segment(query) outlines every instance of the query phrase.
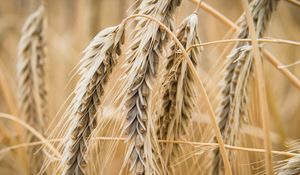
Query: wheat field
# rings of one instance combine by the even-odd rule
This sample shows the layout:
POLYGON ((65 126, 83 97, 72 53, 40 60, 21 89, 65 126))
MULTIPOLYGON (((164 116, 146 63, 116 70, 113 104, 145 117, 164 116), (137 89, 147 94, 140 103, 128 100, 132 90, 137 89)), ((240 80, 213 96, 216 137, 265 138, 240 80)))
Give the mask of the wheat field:
POLYGON ((98 174, 109 175, 121 174, 144 175, 179 175, 183 174, 200 175, 296 175, 300 173, 300 71, 300 0, 113 0, 0 0, 0 175, 31 175, 35 174, 90 175, 98 174))

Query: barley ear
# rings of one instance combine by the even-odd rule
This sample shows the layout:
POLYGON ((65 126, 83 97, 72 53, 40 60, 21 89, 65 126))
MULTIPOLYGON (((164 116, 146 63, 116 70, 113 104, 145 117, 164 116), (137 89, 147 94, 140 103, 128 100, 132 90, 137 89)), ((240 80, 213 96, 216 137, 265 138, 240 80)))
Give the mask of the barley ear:
MULTIPOLYGON (((175 42, 171 42, 171 51, 167 58, 166 68, 165 69, 166 73, 164 76, 162 91, 162 97, 161 101, 162 105, 161 110, 160 108, 156 126, 157 128, 157 138, 163 140, 185 140, 189 130, 193 109, 195 106, 195 86, 192 74, 190 69, 187 65, 187 60, 183 59, 180 53, 175 42)), ((198 17, 196 13, 194 13, 186 18, 179 27, 177 31, 177 38, 187 50, 191 45, 200 44, 200 40, 197 33, 198 17)), ((161 143, 161 149, 166 166, 169 167, 171 162, 180 152, 179 145, 171 143, 161 143)), ((189 56, 192 61, 195 67, 200 57, 200 48, 194 47, 190 52, 189 56)))
POLYGON ((90 138, 93 131, 97 127, 96 114, 102 102, 102 98, 109 77, 118 61, 118 57, 121 53, 121 46, 124 40, 124 25, 122 22, 120 25, 104 29, 103 31, 99 32, 84 51, 84 55, 81 61, 81 65, 79 69, 79 73, 81 77, 77 84, 75 91, 75 95, 68 110, 70 123, 70 127, 67 129, 67 133, 64 138, 64 146, 61 164, 62 174, 77 175, 86 174, 85 169, 87 162, 87 157, 86 157, 90 142, 90 138))
MULTIPOLYGON (((222 93, 223 98, 218 108, 218 119, 219 127, 225 143, 231 145, 236 145, 239 140, 238 135, 241 125, 249 121, 247 111, 248 97, 247 88, 250 74, 252 73, 253 57, 251 50, 251 42, 237 42, 227 59, 225 67, 224 77, 221 83, 222 93)), ((265 32, 271 17, 272 13, 276 10, 279 0, 253 0, 250 5, 250 9, 254 22, 256 32, 258 36, 256 37, 262 37, 265 32)), ((245 39, 250 37, 245 14, 239 19, 240 30, 235 35, 240 39, 245 39)), ((219 151, 215 150, 215 158, 213 162, 213 174, 218 174, 223 171, 223 165, 221 161, 219 151)), ((229 158, 232 164, 235 159, 235 155, 229 150, 229 158)), ((232 167, 236 167, 233 163, 232 167)))
MULTIPOLYGON (((19 110, 20 116, 24 117, 25 121, 31 126, 32 126, 38 131, 39 131, 42 135, 45 129, 46 111, 46 95, 47 93, 45 87, 45 61, 46 57, 45 52, 45 36, 44 36, 46 24, 45 10, 44 6, 40 6, 34 13, 29 16, 22 29, 22 33, 18 48, 18 60, 17 67, 18 85, 19 110)), ((37 153, 38 147, 33 147, 28 149, 28 154, 30 157, 30 165, 29 169, 31 174, 35 174, 39 172, 43 162, 43 155, 41 152, 37 153)), ((29 132, 27 134, 27 138, 30 142, 39 141, 36 137, 29 132)))
MULTIPOLYGON (((128 167, 131 174, 161 174, 163 173, 154 158, 153 152, 157 152, 158 146, 157 140, 153 124, 153 117, 151 117, 150 105, 151 101, 151 86, 156 78, 160 55, 168 42, 169 38, 166 32, 160 28, 159 24, 148 19, 142 18, 138 18, 131 45, 127 55, 128 64, 127 73, 127 77, 129 77, 126 108, 127 108, 126 123, 124 127, 128 136, 127 141, 128 147, 123 167, 128 167)), ((180 5, 181 0, 163 0, 157 1, 149 0, 145 0, 140 2, 138 9, 139 13, 152 16, 164 24, 172 30, 174 29, 173 18, 175 8, 180 5)))

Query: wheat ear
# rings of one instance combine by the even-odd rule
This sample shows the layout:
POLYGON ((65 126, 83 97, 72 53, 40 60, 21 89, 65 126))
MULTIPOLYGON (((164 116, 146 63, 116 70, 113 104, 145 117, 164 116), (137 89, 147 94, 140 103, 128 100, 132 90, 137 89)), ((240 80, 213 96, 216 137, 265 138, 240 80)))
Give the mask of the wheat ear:
POLYGON ((81 61, 81 66, 79 69, 79 73, 81 77, 76 87, 74 98, 69 109, 71 124, 65 137, 66 143, 63 152, 62 165, 62 174, 73 175, 87 174, 84 169, 87 162, 86 154, 89 146, 90 137, 97 124, 96 117, 97 110, 98 110, 101 103, 101 98, 104 93, 105 86, 113 69, 117 63, 121 50, 121 45, 124 39, 124 26, 122 22, 120 25, 104 29, 103 31, 99 32, 84 51, 84 55, 81 61))
MULTIPOLYGON (((29 16, 22 29, 22 35, 19 43, 18 52, 18 65, 17 63, 19 94, 19 107, 20 115, 25 118, 25 120, 28 124, 32 126, 42 134, 43 134, 45 128, 46 110, 46 100, 45 77, 45 72, 44 68, 45 60, 45 44, 44 42, 45 38, 44 34, 45 30, 46 19, 45 14, 45 10, 44 6, 40 6, 32 15, 29 16)), ((43 161, 43 157, 42 153, 35 154, 39 147, 34 147, 29 149, 28 155, 30 155, 30 170, 32 174, 37 174, 42 165, 43 161)), ((30 133, 27 133, 27 136, 30 142, 38 141, 38 139, 30 133)))
MULTIPOLYGON (((127 95, 127 101, 126 106, 128 111, 127 114, 127 120, 124 129, 126 130, 128 137, 127 141, 128 147, 125 160, 125 164, 128 164, 130 173, 135 174, 158 174, 159 170, 153 156, 153 149, 158 145, 155 132, 152 123, 151 125, 152 120, 149 114, 151 95, 151 85, 157 73, 157 69, 160 55, 168 40, 168 35, 164 30, 160 30, 159 24, 144 18, 138 18, 134 33, 134 37, 128 54, 127 53, 128 64, 129 66, 127 72, 129 78, 128 85, 129 89, 127 95)), ((158 1, 152 0, 145 0, 140 3, 138 13, 152 16, 170 28, 174 30, 173 18, 173 14, 176 7, 180 5, 181 0, 162 0, 158 1)))
MULTIPOLYGON (((194 97, 195 97, 194 81, 190 69, 187 65, 187 61, 183 59, 179 51, 175 42, 172 42, 170 48, 171 48, 171 52, 167 59, 166 68, 166 73, 164 77, 162 91, 162 106, 157 122, 157 138, 163 140, 185 140, 191 120, 192 109, 195 105, 194 97)), ((186 49, 195 44, 201 44, 197 34, 198 17, 196 12, 185 19, 180 26, 177 32, 177 37, 178 39, 186 49)), ((161 149, 165 163, 169 168, 172 158, 178 154, 179 150, 178 146, 171 143, 162 144, 161 149)), ((200 56, 200 52, 199 48, 195 48, 190 51, 189 56, 195 67, 200 56)))
MULTIPOLYGON (((251 48, 251 42, 238 42, 233 49, 227 60, 228 64, 225 71, 225 76, 223 81, 221 85, 222 89, 222 93, 223 99, 218 109, 218 121, 221 132, 225 143, 231 145, 236 145, 238 134, 237 134, 241 124, 247 121, 247 113, 246 109, 247 103, 247 87, 249 75, 251 72, 253 60, 253 56, 250 52, 251 48)), ((259 39, 264 34, 267 26, 270 20, 272 13, 276 10, 279 0, 253 0, 250 5, 250 10, 253 17, 256 32, 259 39)), ((243 15, 239 21, 241 28, 236 34, 239 39, 244 39, 249 37, 249 31, 245 15, 243 15)), ((215 155, 215 159, 213 163, 213 168, 214 174, 219 174, 219 171, 223 171, 222 169, 222 165, 218 150, 216 150, 215 155)), ((230 156, 231 162, 233 162, 234 157, 231 153, 230 156)))

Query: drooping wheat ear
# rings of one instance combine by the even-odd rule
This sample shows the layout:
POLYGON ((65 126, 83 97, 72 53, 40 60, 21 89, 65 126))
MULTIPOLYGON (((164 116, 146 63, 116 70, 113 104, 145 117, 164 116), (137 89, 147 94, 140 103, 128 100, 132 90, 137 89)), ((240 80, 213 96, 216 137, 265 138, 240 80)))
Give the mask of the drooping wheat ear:
MULTIPOLYGON (((18 52, 18 65, 17 63, 19 94, 19 108, 20 116, 24 117, 25 121, 30 125, 43 134, 45 128, 46 112, 46 102, 45 75, 44 65, 45 63, 45 44, 44 42, 45 38, 44 34, 46 21, 45 12, 44 6, 40 6, 32 15, 31 14, 25 23, 22 29, 22 35, 19 43, 18 52)), ((28 155, 30 155, 30 168, 31 174, 37 174, 43 162, 43 157, 42 153, 35 154, 39 147, 34 147, 27 150, 29 151, 28 155)), ((27 133, 27 139, 31 142, 38 141, 38 139, 30 133, 27 133)))
MULTIPOLYGON (((191 70, 187 65, 187 61, 183 59, 181 53, 180 55, 176 44, 172 41, 170 48, 171 48, 171 52, 167 59, 166 68, 166 73, 164 77, 162 89, 162 105, 157 121, 157 138, 163 140, 185 140, 191 120, 192 109, 195 105, 194 99, 195 95, 194 86, 194 81, 192 78, 191 70)), ((198 17, 196 12, 185 19, 180 26, 177 32, 177 37, 178 39, 186 49, 195 44, 201 44, 197 34, 198 17)), ((165 164, 169 167, 172 159, 180 151, 178 145, 170 143, 160 145, 165 164)), ((199 48, 193 48, 190 52, 189 56, 195 67, 197 65, 197 61, 200 56, 200 52, 199 48)))
POLYGON ((101 97, 104 93, 104 90, 110 75, 118 60, 118 57, 121 52, 121 48, 124 38, 124 25, 122 22, 120 25, 108 28, 98 33, 85 50, 84 55, 81 61, 81 66, 79 69, 80 79, 76 86, 75 95, 69 109, 69 119, 72 121, 65 137, 66 142, 64 147, 61 165, 62 170, 62 174, 73 175, 77 175, 86 174, 84 169, 87 162, 86 155, 89 145, 90 137, 97 124, 96 117, 97 110, 98 110, 101 103, 101 97))
MULTIPOLYGON (((137 19, 137 25, 135 28, 131 46, 127 57, 129 66, 127 72, 129 78, 128 85, 129 89, 127 95, 127 101, 126 106, 128 111, 126 121, 124 128, 126 130, 128 137, 127 141, 128 147, 124 165, 128 164, 130 173, 135 174, 159 174, 159 168, 153 156, 153 150, 158 146, 155 132, 152 123, 151 125, 152 119, 150 115, 151 85, 157 73, 159 57, 169 38, 167 34, 164 30, 161 30, 159 24, 148 19, 142 18, 137 19)), ((180 5, 181 0, 145 0, 140 2, 138 9, 139 13, 152 16, 173 30, 174 28, 173 16, 175 8, 180 5)))
MULTIPOLYGON (((253 57, 250 53, 251 45, 250 47, 251 42, 240 42, 236 44, 231 53, 228 57, 224 80, 223 80, 221 85, 222 89, 223 100, 219 106, 218 113, 218 121, 221 132, 225 143, 231 145, 235 145, 238 139, 237 138, 238 129, 240 128, 241 124, 247 121, 247 113, 246 109, 247 103, 247 90, 248 78, 252 68, 253 57)), ((250 5, 250 10, 254 21, 256 33, 258 38, 262 37, 270 20, 272 13, 276 10, 279 0, 253 0, 250 5)), ((240 30, 236 34, 236 36, 241 39, 244 39, 249 37, 248 27, 245 14, 239 21, 240 26, 240 30)), ((217 174, 221 171, 223 166, 220 161, 221 161, 218 150, 216 150, 215 154, 215 158, 213 165, 214 173, 217 174)), ((230 154, 229 158, 233 161, 234 156, 230 154)))

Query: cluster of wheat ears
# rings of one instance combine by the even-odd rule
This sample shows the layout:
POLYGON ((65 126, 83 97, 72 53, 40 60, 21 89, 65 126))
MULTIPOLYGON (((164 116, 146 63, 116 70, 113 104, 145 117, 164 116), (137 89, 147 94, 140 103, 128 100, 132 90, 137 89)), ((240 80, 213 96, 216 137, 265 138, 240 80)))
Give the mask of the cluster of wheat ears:
MULTIPOLYGON (((175 13, 181 4, 181 0, 137 0, 132 6, 133 14, 124 19, 120 24, 102 30, 94 37, 85 50, 76 72, 80 77, 73 92, 67 100, 68 106, 64 113, 55 117, 50 125, 47 113, 47 92, 45 86, 45 61, 47 57, 45 52, 46 18, 47 4, 44 0, 41 5, 28 19, 23 27, 18 50, 18 66, 19 115, 24 121, 12 115, 1 113, 1 117, 15 121, 27 129, 26 138, 27 144, 17 145, 0 150, 1 154, 26 145, 30 162, 28 174, 62 174, 71 175, 94 174, 110 174, 108 169, 115 168, 121 174, 135 174, 139 175, 160 174, 266 174, 292 175, 300 173, 300 156, 298 142, 293 142, 287 151, 275 151, 272 146, 268 107, 265 89, 264 70, 262 58, 274 65, 294 86, 300 89, 300 81, 270 53, 264 49, 263 43, 269 42, 299 45, 296 41, 263 38, 272 16, 281 0, 241 0, 244 10, 243 14, 235 24, 203 2, 192 0, 196 5, 195 11, 183 20, 177 28, 175 24, 175 13), (198 14, 203 10, 211 14, 233 28, 227 35, 235 38, 208 43, 201 43, 198 28, 205 27, 198 24, 198 14), (229 43, 220 59, 216 60, 216 65, 210 73, 212 79, 206 79, 201 72, 201 55, 205 45, 229 43), (242 129, 249 126, 263 129, 263 139, 259 140, 250 133, 246 136, 242 129)), ((288 0, 297 6, 297 1, 288 0)))

